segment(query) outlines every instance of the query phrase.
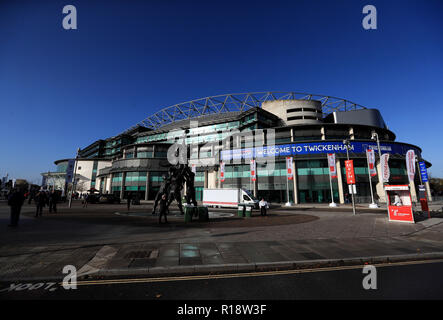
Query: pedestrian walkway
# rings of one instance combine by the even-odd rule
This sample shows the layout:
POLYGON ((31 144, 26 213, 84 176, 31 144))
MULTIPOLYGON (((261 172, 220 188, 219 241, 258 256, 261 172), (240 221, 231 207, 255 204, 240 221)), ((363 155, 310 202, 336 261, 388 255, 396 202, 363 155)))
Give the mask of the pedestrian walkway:
POLYGON ((269 217, 254 217, 246 219, 235 219, 198 225, 185 225, 181 222, 173 222, 168 226, 149 223, 149 219, 156 220, 155 216, 135 217, 116 215, 113 207, 92 207, 86 212, 61 207, 58 214, 46 215, 37 219, 25 213, 20 228, 7 231, 0 236, 0 281, 62 280, 63 276, 62 270, 67 265, 75 265, 80 278, 90 277, 152 276, 287 269, 326 265, 357 264, 415 259, 443 258, 443 216, 438 214, 433 218, 413 224, 388 222, 385 214, 366 212, 354 216, 348 212, 312 210, 299 210, 289 213, 285 210, 274 210, 269 217))
POLYGON ((443 258, 443 243, 441 239, 426 238, 429 232, 443 236, 442 224, 433 225, 434 230, 411 235, 385 238, 318 239, 278 241, 208 242, 149 243, 74 247, 61 247, 53 246, 32 248, 27 254, 14 254, 14 250, 1 247, 0 267, 0 281, 12 281, 62 279, 62 270, 65 265, 72 264, 77 268, 79 277, 135 276, 139 275, 150 276, 207 273, 259 271, 296 268, 310 266, 351 264, 416 259, 443 258))

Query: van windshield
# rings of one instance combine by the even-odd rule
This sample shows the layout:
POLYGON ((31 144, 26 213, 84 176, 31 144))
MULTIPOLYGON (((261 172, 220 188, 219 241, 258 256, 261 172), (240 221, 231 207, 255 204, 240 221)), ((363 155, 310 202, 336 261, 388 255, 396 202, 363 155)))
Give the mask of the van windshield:
POLYGON ((243 189, 242 190, 253 200, 257 200, 254 196, 249 190, 243 189))

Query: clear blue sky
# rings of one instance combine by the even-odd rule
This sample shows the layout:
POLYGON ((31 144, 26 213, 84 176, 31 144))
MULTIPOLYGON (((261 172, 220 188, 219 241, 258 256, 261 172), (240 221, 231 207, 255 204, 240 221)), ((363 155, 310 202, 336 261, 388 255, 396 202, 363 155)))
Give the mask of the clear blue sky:
POLYGON ((358 0, 342 1, 153 1, 21 1, 0 1, 0 116, 1 122, 0 177, 7 172, 15 178, 40 179, 40 173, 54 169, 53 160, 73 157, 78 146, 82 148, 98 139, 110 137, 119 133, 163 107, 196 98, 226 93, 275 90, 318 93, 344 98, 366 106, 380 109, 388 126, 396 133, 398 141, 412 143, 423 148, 423 157, 434 164, 430 171, 433 176, 443 177, 442 123, 443 119, 443 1, 358 0), (65 31, 62 27, 62 7, 68 4, 77 6, 78 30, 65 31), (378 29, 367 31, 362 28, 362 8, 367 4, 375 5, 378 13, 378 29))

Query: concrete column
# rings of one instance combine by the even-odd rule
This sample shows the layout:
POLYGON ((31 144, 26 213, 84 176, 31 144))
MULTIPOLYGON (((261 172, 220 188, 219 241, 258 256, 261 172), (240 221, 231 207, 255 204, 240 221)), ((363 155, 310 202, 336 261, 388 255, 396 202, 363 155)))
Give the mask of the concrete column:
POLYGON ((125 180, 126 176, 126 172, 122 172, 121 190, 120 193, 120 199, 123 200, 124 192, 125 180))
POLYGON ((432 197, 431 192, 429 181, 424 183, 425 185, 426 190, 428 199, 429 202, 433 201, 432 197))
POLYGON ((293 180, 293 202, 294 204, 298 204, 299 203, 298 190, 298 179, 297 164, 295 160, 295 158, 293 158, 293 169, 294 173, 293 180))
POLYGON ((222 187, 221 184, 222 183, 220 178, 219 176, 219 172, 218 170, 214 170, 214 175, 215 183, 217 187, 217 188, 221 188, 222 187))
POLYGON ((109 187, 109 193, 112 193, 112 181, 114 174, 112 173, 110 174, 109 187))
POLYGON ((417 194, 414 181, 413 179, 411 182, 410 180, 409 186, 410 188, 411 198, 413 202, 417 202, 417 194))
POLYGON ((111 193, 111 181, 112 183, 111 175, 110 175, 106 177, 105 184, 105 191, 108 191, 106 192, 111 193))
POLYGON ((96 189, 100 191, 101 192, 103 191, 99 189, 101 189, 101 182, 102 178, 96 178, 95 190, 96 189))
POLYGON ((337 157, 336 159, 337 180, 339 195, 339 202, 340 204, 344 204, 345 202, 343 186, 343 181, 341 165, 340 161, 337 157))
POLYGON ((150 173, 151 172, 147 171, 146 179, 145 190, 145 200, 148 200, 149 190, 149 185, 150 173))
POLYGON ((354 130, 352 126, 349 130, 349 135, 351 140, 354 140, 355 138, 354 134, 354 130))
POLYGON ((208 170, 205 170, 204 173, 204 188, 208 188, 208 170))
POLYGON ((217 174, 218 172, 214 170, 208 173, 208 188, 213 189, 213 188, 217 188, 217 180, 219 185, 220 182, 220 179, 218 179, 217 174))

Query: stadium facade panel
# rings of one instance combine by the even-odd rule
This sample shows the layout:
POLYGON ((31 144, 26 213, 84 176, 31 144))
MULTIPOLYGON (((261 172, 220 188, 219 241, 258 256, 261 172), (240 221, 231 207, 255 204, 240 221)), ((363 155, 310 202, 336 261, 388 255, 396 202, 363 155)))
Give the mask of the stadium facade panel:
MULTIPOLYGON (((332 180, 332 191, 335 202, 343 203, 348 200, 344 161, 348 158, 343 140, 348 139, 350 143, 349 156, 354 162, 357 184, 357 203, 371 203, 371 198, 366 152, 367 148, 379 150, 373 134, 379 137, 381 153, 389 153, 390 184, 409 184, 406 170, 405 153, 412 148, 422 161, 420 147, 405 143, 397 142, 395 134, 389 130, 379 110, 366 108, 353 102, 333 97, 301 93, 268 92, 261 93, 233 94, 199 99, 165 108, 118 135, 104 140, 98 140, 79 151, 76 166, 91 168, 83 179, 89 180, 88 186, 104 193, 113 193, 124 199, 129 192, 137 194, 140 199, 151 200, 159 189, 163 176, 169 169, 173 146, 184 145, 188 164, 195 166, 195 181, 197 200, 201 200, 203 188, 242 188, 250 190, 256 196, 271 202, 315 203, 332 202, 327 157, 327 153, 336 153, 337 178, 332 180), (286 157, 292 157, 294 165, 294 179, 287 183, 286 157), (255 159, 257 164, 257 179, 252 182, 250 174, 250 159, 255 159), (224 162, 224 182, 220 178, 220 162, 224 162)), ((377 199, 384 201, 383 187, 378 175, 372 178, 373 191, 377 199)), ((59 170, 69 160, 57 160, 59 170)), ((412 197, 416 198, 415 185, 411 184, 412 197)), ((377 155, 377 169, 381 169, 377 155)))

